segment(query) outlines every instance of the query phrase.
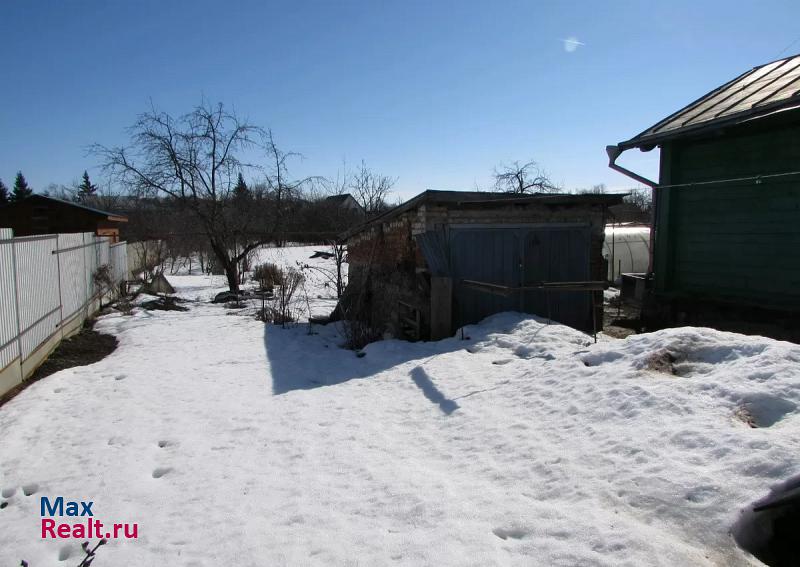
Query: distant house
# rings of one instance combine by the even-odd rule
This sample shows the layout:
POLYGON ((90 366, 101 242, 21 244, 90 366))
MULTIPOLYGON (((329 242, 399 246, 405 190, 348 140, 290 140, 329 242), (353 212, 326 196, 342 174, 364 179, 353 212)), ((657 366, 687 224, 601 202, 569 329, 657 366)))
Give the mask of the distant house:
POLYGON ((110 237, 112 243, 118 242, 120 225, 128 221, 126 216, 67 201, 41 195, 34 195, 21 201, 0 207, 0 227, 13 229, 15 236, 23 236, 43 234, 92 232, 100 236, 110 237))
POLYGON ((408 339, 439 339, 451 335, 460 327, 504 310, 537 314, 588 332, 602 328, 602 288, 606 271, 602 254, 607 208, 622 201, 622 195, 555 195, 551 194, 515 195, 482 192, 426 191, 343 235, 348 245, 349 281, 342 307, 345 316, 367 322, 374 331, 408 339))
POLYGON ((788 329, 796 328, 800 305, 800 122, 800 56, 792 56, 750 70, 672 114, 631 139, 607 148, 611 167, 654 187, 654 245, 650 268, 652 276, 652 300, 645 314, 652 326, 691 323, 786 337, 788 329), (632 148, 648 151, 660 147, 660 174, 658 182, 651 181, 616 164, 621 153, 632 148))
POLYGON ((326 204, 338 207, 350 211, 363 212, 363 208, 351 194, 345 193, 346 194, 341 194, 330 196, 325 199, 326 204))

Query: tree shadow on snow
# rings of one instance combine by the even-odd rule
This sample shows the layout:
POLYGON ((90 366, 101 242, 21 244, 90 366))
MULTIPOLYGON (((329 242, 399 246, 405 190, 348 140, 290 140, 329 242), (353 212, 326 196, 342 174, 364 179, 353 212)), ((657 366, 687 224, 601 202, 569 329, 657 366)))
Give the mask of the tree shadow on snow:
POLYGON ((419 387, 426 398, 433 403, 439 406, 442 412, 449 415, 459 408, 459 405, 453 400, 446 398, 444 394, 440 391, 432 381, 425 370, 421 366, 417 366, 411 372, 411 376, 415 384, 419 387))
MULTIPOLYGON (((303 390, 339 384, 352 379, 369 377, 382 371, 404 363, 466 348, 474 341, 463 341, 453 338, 435 342, 423 342, 413 343, 397 340, 378 341, 365 347, 363 357, 358 357, 355 352, 341 347, 341 339, 331 325, 325 327, 313 326, 314 331, 320 334, 309 334, 309 324, 302 324, 284 329, 268 323, 264 328, 264 345, 272 377, 272 391, 275 396, 295 390, 303 390)), ((441 410, 450 413, 456 408, 445 411, 448 402, 427 376, 420 366, 412 370, 412 377, 428 399, 439 404, 438 394, 444 402, 441 410)))

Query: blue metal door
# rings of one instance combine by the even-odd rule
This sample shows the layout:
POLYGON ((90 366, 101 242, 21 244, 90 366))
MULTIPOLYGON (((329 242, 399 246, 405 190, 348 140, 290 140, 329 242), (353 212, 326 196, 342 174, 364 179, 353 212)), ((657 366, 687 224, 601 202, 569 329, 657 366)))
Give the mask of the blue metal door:
POLYGON ((535 225, 524 227, 484 226, 480 227, 451 227, 449 234, 450 268, 453 279, 454 323, 456 327, 475 323, 492 314, 504 311, 514 311, 530 313, 588 331, 592 329, 591 297, 587 291, 550 291, 538 290, 513 292, 506 296, 494 294, 464 284, 462 280, 471 280, 515 288, 546 282, 589 281, 589 253, 590 235, 588 227, 571 225, 535 225))

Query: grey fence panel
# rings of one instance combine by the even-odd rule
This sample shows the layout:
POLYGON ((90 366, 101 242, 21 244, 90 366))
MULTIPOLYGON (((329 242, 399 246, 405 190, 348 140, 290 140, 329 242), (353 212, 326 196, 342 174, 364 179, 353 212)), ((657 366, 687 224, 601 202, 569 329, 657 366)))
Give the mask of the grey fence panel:
POLYGON ((16 295, 14 270, 12 233, 11 229, 0 229, 0 370, 5 369, 19 357, 19 350, 16 295))
MULTIPOLYGON (((127 243, 122 242, 120 243, 114 244, 109 247, 109 263, 111 267, 111 272, 112 280, 117 284, 129 278, 128 277, 127 243)), ((117 289, 119 289, 119 285, 117 285, 117 289)))
POLYGON ((110 263, 110 240, 106 237, 98 237, 99 242, 96 246, 97 258, 97 262, 98 266, 109 265, 110 263))
MULTIPOLYGON (((108 237, 97 237, 91 233, 48 235, 14 238, 11 229, 0 229, 0 372, 8 370, 18 359, 21 364, 16 383, 25 378, 47 353, 38 353, 35 359, 31 356, 45 343, 55 335, 60 340, 62 330, 68 321, 78 317, 80 321, 92 315, 99 305, 94 275, 99 266, 108 264, 112 278, 112 286, 104 300, 113 300, 120 288, 119 283, 126 278, 128 268, 125 242, 111 246, 108 237)), ((6 371, 0 394, 14 386, 6 371)))
POLYGON ((60 271, 60 285, 62 304, 62 316, 65 321, 82 309, 86 300, 86 283, 84 275, 86 271, 83 246, 84 242, 82 234, 58 234, 58 259, 60 271))
POLYGON ((19 314, 22 356, 23 360, 57 331, 60 323, 60 300, 58 284, 58 261, 55 252, 57 244, 57 235, 43 237, 32 237, 15 239, 14 247, 16 275, 16 288, 19 314))

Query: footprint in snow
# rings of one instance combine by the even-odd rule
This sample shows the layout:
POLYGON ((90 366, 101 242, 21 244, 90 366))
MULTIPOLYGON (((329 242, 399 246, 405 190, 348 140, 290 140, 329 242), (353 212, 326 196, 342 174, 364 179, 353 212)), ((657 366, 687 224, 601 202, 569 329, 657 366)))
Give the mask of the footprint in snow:
POLYGON ((172 471, 172 468, 168 467, 157 467, 152 473, 152 477, 156 479, 160 478, 172 471))
POLYGON ((119 381, 122 380, 123 380, 128 376, 124 374, 120 374, 120 375, 115 376, 115 380, 119 381))
POLYGON ((36 493, 39 489, 39 485, 36 483, 28 483, 30 484, 23 485, 22 488, 23 492, 26 496, 30 496, 36 493))
POLYGON ((519 527, 510 527, 508 528, 496 528, 492 531, 494 535, 501 539, 506 540, 510 538, 513 539, 522 539, 531 533, 526 529, 519 527))
POLYGON ((170 441, 166 440, 159 440, 158 443, 157 442, 159 448, 164 448, 171 445, 173 444, 170 441))
POLYGON ((512 362, 513 359, 499 359, 501 360, 496 360, 492 362, 492 364, 497 365, 504 365, 509 363, 512 362))
POLYGON ((16 487, 7 487, 0 491, 0 495, 4 498, 9 498, 13 496, 16 492, 16 487))
POLYGON ((64 545, 59 549, 58 560, 63 561, 67 560, 71 556, 72 550, 70 545, 64 545))

